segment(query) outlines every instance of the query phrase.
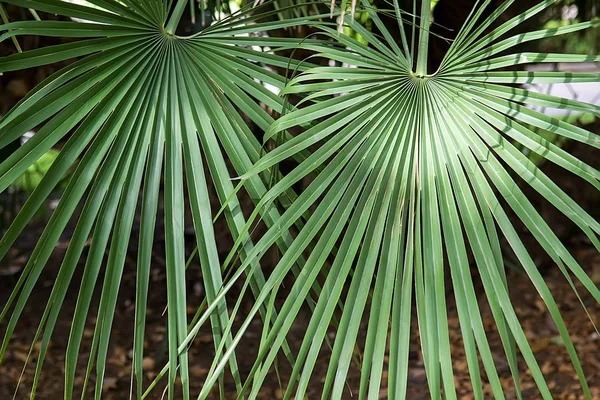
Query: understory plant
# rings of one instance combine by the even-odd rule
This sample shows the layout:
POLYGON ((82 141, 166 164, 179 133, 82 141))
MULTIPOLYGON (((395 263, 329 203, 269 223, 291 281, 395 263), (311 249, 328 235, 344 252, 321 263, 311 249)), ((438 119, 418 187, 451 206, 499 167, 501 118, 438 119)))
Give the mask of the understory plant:
POLYGON ((384 385, 390 399, 406 399, 411 325, 415 312, 430 397, 457 399, 449 337, 447 294, 454 296, 474 398, 484 399, 483 383, 488 382, 494 398, 505 398, 474 283, 480 279, 513 379, 513 390, 520 399, 519 366, 528 368, 543 399, 553 397, 511 302, 503 257, 513 252, 553 319, 587 399, 593 395, 557 303, 519 234, 524 225, 576 291, 575 280, 599 302, 600 291, 526 196, 524 186, 530 187, 576 224, 599 252, 600 224, 523 153, 522 148, 569 171, 582 184, 600 190, 600 172, 535 132, 544 130, 599 152, 600 137, 582 128, 534 110, 527 106, 559 108, 600 116, 598 106, 526 90, 519 85, 599 82, 599 73, 539 72, 521 70, 528 63, 598 62, 600 56, 524 52, 529 42, 593 28, 599 21, 582 22, 558 28, 513 33, 556 1, 544 0, 512 18, 503 17, 515 1, 507 0, 492 8, 491 0, 477 1, 436 71, 428 69, 431 5, 428 0, 406 10, 395 0, 388 10, 378 10, 370 3, 331 5, 281 18, 282 9, 267 3, 235 13, 188 37, 174 34, 190 0, 88 0, 84 6, 60 0, 2 0, 6 3, 67 18, 9 22, 1 26, 0 41, 25 35, 55 36, 79 39, 0 58, 0 72, 18 71, 66 60, 74 62, 45 79, 0 120, 0 149, 38 126, 38 132, 0 164, 0 190, 4 190, 60 141, 61 151, 0 240, 0 258, 4 258, 32 217, 68 172, 68 183, 0 316, 5 331, 0 357, 5 356, 23 310, 69 221, 76 224, 35 337, 30 355, 37 358, 32 398, 67 291, 79 290, 65 357, 64 399, 74 398, 78 359, 95 286, 102 287, 82 396, 92 373, 95 377, 94 397, 101 398, 113 319, 133 225, 139 215, 131 395, 141 399, 164 377, 170 398, 207 398, 218 390, 226 396, 224 379, 232 379, 238 398, 255 398, 278 363, 287 363, 291 372, 283 382, 283 398, 306 398, 308 386, 317 382, 322 398, 349 398, 345 388, 351 363, 360 368, 359 398, 377 399, 384 385), (143 371, 146 307, 159 203, 164 205, 167 301, 168 361, 157 378, 147 386, 143 371), (184 228, 186 207, 190 207, 205 298, 194 319, 187 317, 186 262, 184 228), (212 363, 199 394, 191 393, 188 351, 199 331, 209 324, 213 340, 212 363), (236 351, 255 319, 263 324, 252 369, 240 372, 236 351), (235 242, 228 258, 219 260, 214 218, 223 217, 235 242), (299 348, 292 349, 287 338, 303 307, 311 310, 299 348), (301 39, 270 34, 302 25, 314 33, 301 39), (282 255, 275 265, 265 269, 265 254, 275 246, 282 255), (370 16, 372 32, 353 18, 354 7, 370 16), (324 347, 328 353, 325 377, 314 374, 324 347), (254 202, 250 215, 242 213, 242 189, 254 202), (254 299, 248 312, 239 311, 246 292, 254 299), (217 193, 221 208, 211 208, 210 187, 217 193), (259 221, 267 227, 260 237, 251 234, 259 221), (290 160, 293 168, 281 173, 280 163, 290 160), (83 268, 81 282, 72 280, 77 268, 83 268), (310 182, 303 190, 294 190, 302 180, 310 182), (261 129, 262 144, 251 128, 261 129))

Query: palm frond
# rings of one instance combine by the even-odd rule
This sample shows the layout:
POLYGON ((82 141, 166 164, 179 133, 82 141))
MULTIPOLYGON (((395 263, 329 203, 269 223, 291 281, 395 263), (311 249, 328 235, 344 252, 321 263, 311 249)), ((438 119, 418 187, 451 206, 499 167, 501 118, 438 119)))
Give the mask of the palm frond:
MULTIPOLYGON (((558 329, 586 397, 591 398, 587 379, 554 297, 526 249, 508 212, 515 214, 561 270, 575 291, 573 275, 596 300, 600 300, 600 291, 523 193, 521 182, 532 187, 580 228, 600 252, 600 225, 515 146, 516 142, 600 190, 600 172, 531 130, 532 125, 598 148, 600 136, 528 108, 528 104, 580 110, 600 115, 600 107, 533 92, 503 84, 571 82, 599 82, 600 74, 506 71, 501 68, 528 63, 598 61, 598 56, 509 52, 521 43, 594 27, 598 21, 580 23, 567 28, 547 29, 503 38, 524 21, 555 3, 546 0, 503 24, 497 19, 514 1, 508 0, 481 23, 479 19, 490 1, 478 2, 437 72, 427 73, 428 10, 423 11, 418 53, 398 45, 367 2, 363 1, 382 34, 376 37, 347 16, 344 22, 370 42, 368 47, 325 26, 322 31, 347 47, 344 52, 321 46, 313 47, 321 56, 356 67, 312 67, 290 81, 282 95, 302 94, 308 103, 283 115, 266 131, 265 140, 313 121, 314 123, 261 158, 243 178, 247 179, 306 149, 317 147, 298 167, 285 176, 265 194, 264 199, 274 199, 321 164, 325 165, 310 185, 282 215, 277 228, 271 228, 256 244, 250 258, 258 257, 307 210, 315 208, 309 219, 264 285, 249 316, 232 340, 237 343, 259 308, 279 286, 298 257, 309 252, 302 274, 295 280, 266 339, 244 387, 252 383, 251 399, 255 397, 320 270, 327 275, 297 356, 284 398, 304 398, 338 301, 344 304, 325 378, 322 398, 344 398, 343 391, 363 316, 370 307, 358 398, 378 398, 386 355, 388 357, 388 397, 401 399, 407 397, 408 347, 414 295, 424 362, 431 398, 456 398, 446 302, 446 265, 451 278, 475 398, 484 399, 480 358, 495 399, 505 395, 492 353, 469 267, 472 254, 512 373, 516 394, 520 397, 517 349, 521 354, 544 399, 553 398, 511 302, 504 266, 501 237, 507 242, 535 286, 558 329), (335 254, 331 265, 327 256, 335 254)), ((226 365, 231 350, 215 361, 210 384, 226 365)), ((244 262, 233 279, 239 278, 249 265, 244 262)))
MULTIPOLYGON (((4 146, 42 123, 36 135, 0 165, 0 187, 4 190, 34 162, 60 141, 66 141, 57 159, 38 187, 34 190, 0 241, 0 259, 4 256, 36 212, 71 167, 77 165, 57 206, 0 316, 0 320, 10 316, 0 353, 4 355, 23 309, 56 244, 79 207, 83 207, 34 341, 43 338, 33 388, 34 392, 60 309, 88 239, 92 240, 86 260, 66 355, 65 397, 72 398, 77 362, 94 288, 103 274, 102 291, 86 378, 96 372, 96 398, 102 393, 103 376, 118 292, 135 215, 141 193, 141 233, 139 241, 133 362, 138 397, 142 395, 142 361, 149 277, 159 199, 164 198, 164 221, 167 270, 169 362, 176 367, 169 370, 169 395, 172 399, 175 379, 180 375, 185 399, 190 397, 187 355, 177 350, 188 333, 184 243, 184 192, 188 192, 207 299, 211 304, 223 283, 207 187, 214 184, 233 238, 243 242, 240 254, 243 260, 253 247, 231 178, 248 172, 263 150, 240 113, 265 130, 274 120, 260 105, 261 102, 281 113, 284 101, 264 87, 265 82, 281 90, 286 79, 264 67, 297 68, 297 63, 276 52, 292 48, 299 40, 241 35, 309 23, 319 16, 274 23, 243 11, 191 37, 181 38, 170 33, 179 16, 174 13, 167 22, 169 2, 156 0, 138 1, 91 0, 93 7, 52 0, 15 0, 8 3, 86 21, 34 21, 14 22, 0 26, 2 41, 17 35, 64 36, 81 40, 0 58, 0 72, 14 71, 66 60, 78 59, 38 85, 0 121, 0 146, 4 146), (269 53, 252 50, 252 46, 268 46, 275 50, 269 53), (228 164, 236 171, 232 177, 228 164)), ((229 320, 226 300, 222 298, 210 320, 216 345, 230 346, 231 335, 224 332, 229 320)), ((247 181, 245 187, 251 198, 259 199, 265 194, 272 172, 266 172, 247 181)), ((265 279, 256 260, 250 262, 257 268, 250 278, 252 291, 258 292, 265 279)), ((280 217, 275 205, 260 210, 268 227, 280 217)), ((229 367, 240 389, 241 382, 235 357, 231 357, 229 367)), ((284 252, 291 244, 291 234, 280 236, 278 243, 284 252)), ((290 190, 284 197, 296 197, 290 190)))

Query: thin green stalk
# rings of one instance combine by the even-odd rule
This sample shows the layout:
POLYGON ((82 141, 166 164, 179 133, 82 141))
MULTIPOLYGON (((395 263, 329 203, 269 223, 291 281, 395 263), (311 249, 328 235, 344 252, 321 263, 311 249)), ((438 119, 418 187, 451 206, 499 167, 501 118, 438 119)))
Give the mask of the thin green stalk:
POLYGON ((39 16, 35 10, 31 8, 27 9, 29 10, 31 14, 34 18, 37 21, 41 21, 40 17, 39 16))
MULTIPOLYGON (((4 24, 8 24, 10 22, 8 18, 8 15, 3 5, 0 2, 0 16, 4 24)), ((14 36, 11 38, 16 48, 19 53, 22 53, 22 50, 16 38, 16 36, 14 36)))
POLYGON ((427 60, 428 52, 429 32, 430 18, 431 4, 431 0, 422 0, 421 7, 421 14, 419 38, 417 63, 416 70, 416 74, 419 76, 423 76, 427 74, 427 60))
POLYGON ((189 0, 178 0, 174 10, 169 19, 165 28, 165 31, 170 34, 174 34, 177 26, 182 16, 185 9, 189 2, 189 0))

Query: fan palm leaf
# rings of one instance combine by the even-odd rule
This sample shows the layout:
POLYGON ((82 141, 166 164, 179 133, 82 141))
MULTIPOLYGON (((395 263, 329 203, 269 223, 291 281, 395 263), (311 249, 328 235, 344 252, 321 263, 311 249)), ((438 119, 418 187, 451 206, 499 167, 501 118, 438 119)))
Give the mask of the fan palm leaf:
MULTIPOLYGON (((299 40, 247 35, 307 23, 324 16, 269 22, 272 12, 258 16, 242 11, 190 37, 178 37, 172 33, 187 1, 178 1, 170 18, 168 12, 171 2, 92 0, 88 6, 53 0, 17 0, 9 3, 84 21, 22 21, 0 25, 1 40, 26 35, 72 37, 80 40, 6 56, 0 59, 0 72, 14 71, 72 59, 78 60, 44 80, 0 120, 0 144, 1 148, 41 124, 35 135, 0 165, 0 187, 4 190, 27 168, 61 140, 67 139, 56 161, 28 199, 0 241, 0 259, 4 256, 39 208, 68 171, 76 165, 65 190, 0 316, 0 320, 10 315, 0 353, 2 359, 23 309, 68 222, 82 209, 34 341, 43 338, 32 390, 34 394, 50 339, 77 264, 91 238, 66 353, 65 398, 72 398, 77 361, 94 288, 103 274, 102 290, 85 383, 94 369, 96 374, 96 398, 101 395, 111 328, 134 219, 141 194, 140 236, 138 249, 133 363, 138 397, 142 395, 142 360, 150 269, 159 200, 163 199, 167 281, 169 364, 180 366, 169 370, 169 394, 172 399, 176 375, 181 376, 184 398, 189 398, 188 356, 177 349, 187 334, 186 287, 184 233, 184 209, 190 205, 207 302, 212 303, 224 280, 218 256, 208 186, 214 185, 232 236, 244 242, 240 254, 243 260, 252 247, 242 209, 231 180, 247 172, 263 150, 240 113, 264 130, 274 121, 260 104, 281 112, 284 101, 266 88, 265 83, 283 89, 286 79, 264 66, 283 68, 298 64, 276 52, 292 48, 299 40), (275 50, 269 53, 252 50, 252 46, 269 46, 275 50)), ((230 334, 223 332, 229 321, 226 300, 220 299, 217 311, 210 318, 215 345, 230 342, 230 334)), ((271 171, 247 181, 245 187, 251 198, 260 199, 266 191, 271 171)), ((269 226, 280 218, 276 206, 262 209, 263 221, 269 226)), ((257 293, 265 279, 255 260, 256 271, 252 274, 250 287, 257 293)), ((240 389, 241 385, 236 360, 232 356, 229 366, 240 389)), ((292 235, 282 235, 278 241, 283 252, 291 245, 292 235)), ((292 190, 281 198, 294 199, 292 190)))
MULTIPOLYGON (((486 18, 482 14, 491 1, 478 1, 437 71, 427 72, 429 1, 423 1, 417 51, 409 46, 402 19, 397 19, 402 39, 398 44, 367 0, 362 2, 382 36, 373 35, 348 16, 344 22, 368 41, 368 46, 324 26, 322 32, 347 47, 345 51, 316 46, 320 56, 356 67, 312 67, 290 81, 282 95, 304 95, 304 102, 274 122, 265 134, 265 141, 313 121, 311 125, 261 158, 242 179, 247 179, 308 148, 312 153, 267 192, 257 207, 265 206, 303 177, 313 174, 317 165, 324 167, 269 231, 255 245, 248 259, 259 257, 307 210, 315 209, 268 279, 243 325, 233 337, 233 346, 216 360, 200 398, 205 398, 255 314, 273 292, 281 292, 281 283, 299 256, 309 252, 301 274, 282 296, 286 298, 262 343, 260 352, 245 385, 255 399, 314 281, 326 270, 324 283, 297 355, 284 398, 304 398, 338 303, 344 304, 328 364, 321 398, 344 398, 343 391, 363 318, 368 310, 367 336, 364 343, 358 398, 378 398, 385 364, 388 368, 388 398, 406 398, 409 340, 414 297, 424 364, 431 398, 456 398, 446 302, 449 269, 474 396, 483 400, 483 371, 495 398, 504 398, 504 391, 483 322, 469 259, 474 259, 520 399, 518 350, 544 399, 553 398, 509 296, 501 239, 512 249, 549 311, 568 352, 586 398, 592 398, 587 379, 554 297, 519 235, 510 213, 514 213, 556 264, 576 292, 573 276, 599 302, 600 292, 525 195, 521 184, 529 185, 579 227, 599 252, 600 224, 516 147, 517 143, 600 190, 600 172, 532 130, 534 126, 599 149, 600 136, 526 107, 531 105, 578 110, 600 115, 598 106, 529 91, 514 85, 524 83, 599 82, 600 73, 509 71, 502 69, 528 63, 600 61, 598 56, 521 52, 516 45, 597 26, 598 20, 509 36, 522 23, 555 3, 545 0, 502 24, 497 18, 515 2, 507 0, 486 18)), ((250 265, 246 260, 217 297, 221 299, 250 265)))

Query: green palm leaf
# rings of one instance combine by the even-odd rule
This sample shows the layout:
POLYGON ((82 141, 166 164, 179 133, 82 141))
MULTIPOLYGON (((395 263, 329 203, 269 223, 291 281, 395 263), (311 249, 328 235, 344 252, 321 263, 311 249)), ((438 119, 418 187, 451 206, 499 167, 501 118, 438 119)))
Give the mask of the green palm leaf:
MULTIPOLYGON (((504 37, 524 21, 555 3, 546 0, 503 24, 497 19, 514 1, 508 0, 481 23, 480 17, 490 1, 478 2, 436 73, 427 74, 429 1, 423 1, 417 53, 397 44, 366 0, 362 3, 383 35, 378 38, 347 16, 344 22, 369 41, 369 47, 322 26, 323 33, 347 46, 344 52, 321 46, 312 47, 319 55, 357 67, 312 67, 290 81, 281 94, 302 94, 313 103, 292 110, 274 122, 264 136, 266 140, 313 121, 317 121, 261 158, 242 179, 247 179, 306 149, 314 149, 307 159, 270 189, 258 207, 277 197, 303 177, 314 173, 317 165, 325 165, 314 180, 281 217, 277 228, 272 228, 255 244, 250 258, 258 257, 307 210, 315 209, 293 243, 266 282, 243 326, 232 341, 237 344, 249 323, 302 254, 310 252, 301 274, 294 282, 268 336, 260 343, 262 348, 244 387, 252 387, 250 398, 255 398, 310 288, 322 270, 327 276, 296 358, 284 398, 304 398, 338 301, 344 303, 321 398, 345 398, 343 391, 363 316, 370 306, 358 398, 378 399, 385 359, 389 354, 388 397, 406 398, 412 298, 414 293, 424 362, 431 398, 456 398, 446 305, 446 264, 449 268, 475 398, 484 398, 479 357, 495 398, 505 398, 483 323, 469 266, 469 252, 474 258, 505 351, 519 398, 518 349, 544 398, 552 396, 510 300, 499 237, 507 241, 548 308, 568 352, 586 398, 591 398, 588 382, 556 302, 507 215, 507 209, 516 214, 565 275, 575 291, 572 275, 600 302, 600 291, 534 208, 518 183, 528 184, 576 224, 600 252, 600 225, 517 148, 516 142, 600 189, 600 172, 530 130, 532 125, 598 148, 600 136, 527 108, 527 104, 582 110, 600 115, 600 107, 502 85, 506 83, 599 82, 600 74, 505 71, 498 69, 526 63, 598 61, 598 56, 528 53, 504 54, 521 43, 593 27, 598 21, 504 37), (336 254, 330 266, 327 255, 336 254)), ((215 364, 208 383, 213 383, 233 352, 231 348, 215 364)), ((245 261, 232 279, 237 279, 250 266, 245 261)), ((227 284, 220 296, 228 291, 232 283, 227 284)), ((206 398, 208 388, 199 397, 206 398)))
MULTIPOLYGON (((175 378, 181 376, 184 398, 189 398, 188 355, 177 350, 188 333, 184 244, 184 192, 188 192, 207 299, 212 304, 225 276, 219 262, 207 186, 214 184, 233 237, 244 243, 240 252, 243 260, 253 247, 227 164, 231 163, 237 175, 246 174, 263 150, 240 115, 240 111, 265 130, 272 122, 272 117, 260 106, 261 102, 281 113, 284 101, 265 88, 263 82, 282 89, 286 79, 262 66, 291 68, 298 64, 276 54, 278 50, 292 48, 298 40, 240 35, 308 23, 322 15, 284 22, 266 22, 243 11, 191 37, 181 38, 172 34, 186 1, 180 1, 167 22, 169 3, 158 0, 136 1, 91 0, 92 7, 54 0, 16 0, 8 3, 87 21, 35 21, 15 22, 0 26, 2 40, 21 35, 70 36, 81 40, 0 58, 0 72, 13 71, 80 57, 77 61, 46 79, 0 120, 0 147, 5 145, 42 123, 36 135, 0 165, 0 185, 3 191, 33 163, 58 142, 68 137, 58 158, 22 208, 0 242, 0 258, 4 256, 35 213, 70 168, 78 162, 70 181, 0 316, 0 321, 10 315, 0 353, 1 360, 25 305, 56 244, 80 204, 83 208, 34 341, 43 338, 32 393, 34 393, 56 320, 87 241, 91 237, 67 350, 65 398, 72 398, 77 361, 94 288, 103 275, 102 292, 87 374, 96 373, 95 397, 100 397, 113 317, 138 200, 142 193, 141 226, 138 255, 133 367, 138 397, 142 395, 142 362, 149 275, 159 199, 163 197, 167 268, 169 359, 169 397, 173 398, 175 378), (251 50, 256 44, 276 49, 270 53, 251 50)), ((210 318, 215 345, 230 346, 231 334, 224 331, 230 322, 226 301, 220 298, 217 309, 210 318)), ((272 175, 268 172, 247 181, 246 189, 252 198, 261 198, 272 175)), ((251 288, 257 294, 265 279, 256 260, 250 260, 256 271, 250 276, 251 288)), ((260 210, 268 227, 280 217, 276 207, 270 206, 260 210)), ((234 355, 228 364, 239 389, 242 385, 234 355)), ((277 240, 284 252, 293 239, 288 233, 277 240)), ((295 198, 289 190, 283 197, 295 198)))

